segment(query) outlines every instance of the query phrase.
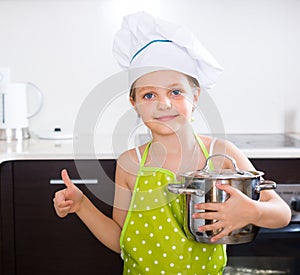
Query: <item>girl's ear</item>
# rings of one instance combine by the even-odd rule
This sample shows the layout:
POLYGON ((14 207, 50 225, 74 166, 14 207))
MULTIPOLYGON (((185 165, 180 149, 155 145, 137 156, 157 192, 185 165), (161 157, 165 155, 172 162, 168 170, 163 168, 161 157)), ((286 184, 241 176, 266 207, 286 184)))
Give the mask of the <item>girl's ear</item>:
POLYGON ((130 98, 130 102, 133 107, 136 108, 136 104, 133 98, 131 96, 130 98))
POLYGON ((138 116, 140 116, 138 110, 137 111, 137 106, 135 101, 131 96, 130 98, 130 102, 131 104, 134 108, 138 116))
POLYGON ((194 93, 193 100, 193 104, 196 105, 197 105, 199 99, 200 93, 200 89, 201 88, 197 87, 195 92, 194 93))

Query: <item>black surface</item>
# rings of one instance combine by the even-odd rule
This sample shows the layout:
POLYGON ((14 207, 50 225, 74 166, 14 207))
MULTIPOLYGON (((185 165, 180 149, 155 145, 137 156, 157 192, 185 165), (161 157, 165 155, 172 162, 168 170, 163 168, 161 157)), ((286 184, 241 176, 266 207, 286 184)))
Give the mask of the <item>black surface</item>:
MULTIPOLYGON (((267 268, 273 267, 278 269, 278 261, 283 269, 287 269, 290 270, 290 274, 300 275, 300 223, 295 222, 284 228, 276 229, 260 229, 259 233, 254 241, 246 244, 234 245, 227 245, 228 263, 230 265, 241 265, 245 263, 245 266, 254 267, 252 266, 259 268, 263 266, 263 262, 267 264, 267 268), (252 262, 255 265, 251 266, 252 262)), ((271 158, 259 159, 250 159, 258 171, 259 170, 265 172, 264 178, 276 181, 277 183, 284 184, 300 183, 300 158, 295 158, 273 159, 271 158)))
POLYGON ((280 184, 287 184, 300 183, 300 158, 281 158, 283 159, 276 158, 272 159, 264 158, 251 158, 250 161, 252 162, 256 169, 265 173, 264 178, 269 180, 273 180, 280 184))
POLYGON ((273 232, 269 235, 265 232, 260 232, 254 241, 249 243, 244 244, 232 245, 227 245, 228 265, 233 265, 237 266, 237 264, 234 260, 237 256, 240 260, 239 264, 242 264, 244 258, 246 262, 248 258, 256 259, 257 263, 262 259, 268 260, 268 268, 274 267, 278 267, 278 261, 281 261, 281 264, 283 264, 283 260, 291 266, 284 266, 292 272, 288 274, 300 274, 300 233, 295 233, 277 234, 273 232))
MULTIPOLYGON (((72 178, 79 177, 74 161, 67 160, 43 161, 26 161, 3 162, 0 167, 0 258, 0 275, 9 275, 71 274, 78 275, 87 274, 92 275, 101 274, 105 270, 111 270, 110 274, 122 274, 122 261, 119 255, 109 250, 98 241, 75 215, 62 219, 57 217, 53 209, 52 200, 55 191, 64 187, 60 185, 49 185, 50 178, 59 178, 61 169, 67 168, 72 178)), ((293 224, 293 230, 271 231, 262 229, 253 243, 228 246, 228 257, 255 257, 259 259, 266 257, 277 259, 284 256, 288 258, 293 265, 291 270, 295 270, 296 274, 300 274, 300 236, 298 224, 293 224)), ((251 159, 257 169, 265 172, 265 178, 274 180, 278 183, 300 183, 300 159, 251 159)), ((107 215, 111 215, 112 207, 95 196, 96 193, 108 188, 93 190, 83 185, 79 186, 95 204, 100 209, 107 215)), ((115 160, 102 160, 102 167, 112 180, 115 172, 115 160)), ((92 179, 94 175, 93 170, 97 168, 97 164, 93 161, 85 161, 82 165, 88 167, 88 173, 92 179)), ((109 194, 106 201, 111 201, 113 194, 109 194)))
MULTIPOLYGON (((122 274, 123 263, 119 254, 112 251, 100 243, 74 213, 63 219, 58 217, 54 211, 52 198, 57 190, 64 188, 64 185, 53 185, 49 184, 50 179, 59 179, 61 168, 67 168, 71 178, 80 178, 73 161, 56 161, 15 161, 1 166, 1 221, 3 229, 1 233, 1 267, 0 275, 63 275, 67 274, 80 275, 84 274, 95 275, 101 274, 103 270, 109 270, 111 274, 122 274)), ((112 206, 98 199, 92 191, 84 185, 77 185, 105 215, 111 216, 112 206)), ((114 178, 115 160, 101 160, 102 166, 110 178, 114 178)), ((84 161, 84 165, 89 169, 90 179, 99 176, 95 172, 98 166, 97 161, 84 161)), ((101 192, 105 180, 99 178, 98 192, 101 192)), ((106 184, 112 184, 109 180, 106 184)))

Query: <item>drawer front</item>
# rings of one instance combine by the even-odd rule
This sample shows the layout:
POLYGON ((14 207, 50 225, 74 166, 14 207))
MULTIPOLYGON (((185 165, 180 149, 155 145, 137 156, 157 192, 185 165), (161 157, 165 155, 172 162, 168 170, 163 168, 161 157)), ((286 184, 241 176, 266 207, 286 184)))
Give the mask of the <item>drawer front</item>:
POLYGON ((300 183, 300 175, 298 167, 300 167, 300 158, 264 158, 258 159, 252 158, 254 159, 250 159, 253 164, 257 170, 263 171, 265 173, 264 178, 267 179, 271 179, 279 183, 300 183))
POLYGON ((115 160, 109 160, 84 160, 77 162, 66 160, 57 160, 53 161, 15 161, 13 165, 14 179, 13 187, 14 201, 15 260, 16 275, 33 274, 81 274, 98 275, 104 270, 110 270, 110 274, 122 274, 122 262, 120 255, 108 249, 97 240, 74 213, 62 219, 57 216, 53 207, 53 198, 56 191, 66 187, 60 181, 60 172, 64 167, 68 170, 70 177, 78 183, 78 187, 84 192, 99 209, 107 215, 111 217, 114 186, 113 180, 115 171, 115 160), (103 170, 104 174, 99 172, 100 164, 103 170))

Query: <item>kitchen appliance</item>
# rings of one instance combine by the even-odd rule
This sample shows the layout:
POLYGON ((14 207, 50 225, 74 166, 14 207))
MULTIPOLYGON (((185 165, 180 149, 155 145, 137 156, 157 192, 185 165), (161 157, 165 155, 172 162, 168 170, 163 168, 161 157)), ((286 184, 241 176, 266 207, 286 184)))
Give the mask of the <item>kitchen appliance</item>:
POLYGON ((68 140, 73 138, 73 133, 71 132, 67 132, 62 130, 61 128, 57 127, 50 131, 45 131, 37 134, 40 139, 53 140, 68 140))
POLYGON ((0 140, 19 140, 26 139, 30 137, 29 130, 29 123, 28 119, 36 115, 40 110, 42 106, 42 94, 39 88, 33 84, 28 82, 25 83, 21 82, 16 83, 8 83, 0 85, 0 140), (28 97, 29 93, 34 94, 36 103, 35 109, 29 112, 28 109, 28 97))
MULTIPOLYGON (((300 199, 300 180, 299 183, 295 183, 291 184, 282 182, 279 185, 277 182, 276 192, 288 203, 292 210, 292 218, 290 224, 286 227, 275 229, 271 229, 261 228, 253 242, 235 246, 231 245, 227 245, 228 264, 224 273, 224 275, 236 274, 293 274, 297 275, 300 274, 300 211, 298 202, 300 199)), ((286 162, 292 165, 300 165, 300 159, 256 159, 252 161, 259 166, 271 165, 269 169, 275 169, 278 164, 283 167, 284 163, 286 162)), ((267 171, 268 167, 264 167, 267 171)))
MULTIPOLYGON (((215 202, 222 203, 228 199, 228 194, 224 191, 217 188, 215 183, 227 184, 239 190, 252 199, 257 200, 259 199, 259 194, 261 190, 276 189, 276 183, 272 181, 262 180, 261 178, 264 173, 259 171, 245 171, 238 168, 235 160, 230 156, 223 154, 214 154, 207 158, 204 168, 200 170, 185 173, 181 176, 182 180, 182 184, 168 184, 168 191, 178 194, 186 194, 186 204, 184 210, 185 219, 187 223, 185 227, 189 229, 188 235, 192 234, 197 241, 205 243, 211 243, 211 238, 221 232, 218 230, 202 232, 199 232, 198 227, 204 225, 214 223, 215 221, 200 219, 194 219, 192 216, 195 211, 195 205, 199 203, 215 202), (233 169, 217 169, 211 170, 209 166, 210 160, 215 157, 223 157, 229 159, 233 165, 233 169)), ((249 242, 255 238, 258 231, 258 227, 250 224, 242 228, 232 231, 229 235, 222 238, 215 243, 237 244, 249 242)))
POLYGON ((299 207, 300 195, 300 154, 298 153, 300 148, 300 140, 293 135, 279 134, 230 134, 225 137, 247 153, 251 161, 257 170, 265 171, 265 178, 274 180, 277 184, 276 191, 282 199, 284 199, 291 208, 292 212, 292 219, 288 226, 276 229, 272 229, 260 228, 260 229, 254 241, 239 245, 227 245, 228 264, 223 275, 235 274, 300 274, 300 211, 299 207))

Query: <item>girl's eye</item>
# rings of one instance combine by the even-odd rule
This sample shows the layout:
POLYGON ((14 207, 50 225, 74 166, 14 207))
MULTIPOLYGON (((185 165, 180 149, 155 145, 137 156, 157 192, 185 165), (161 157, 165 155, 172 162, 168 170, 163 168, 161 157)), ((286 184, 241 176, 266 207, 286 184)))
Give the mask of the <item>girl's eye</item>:
POLYGON ((142 97, 146 99, 150 99, 154 98, 154 94, 152 93, 147 93, 142 97))
POLYGON ((178 96, 182 94, 183 93, 179 90, 172 90, 171 93, 173 96, 178 96))

